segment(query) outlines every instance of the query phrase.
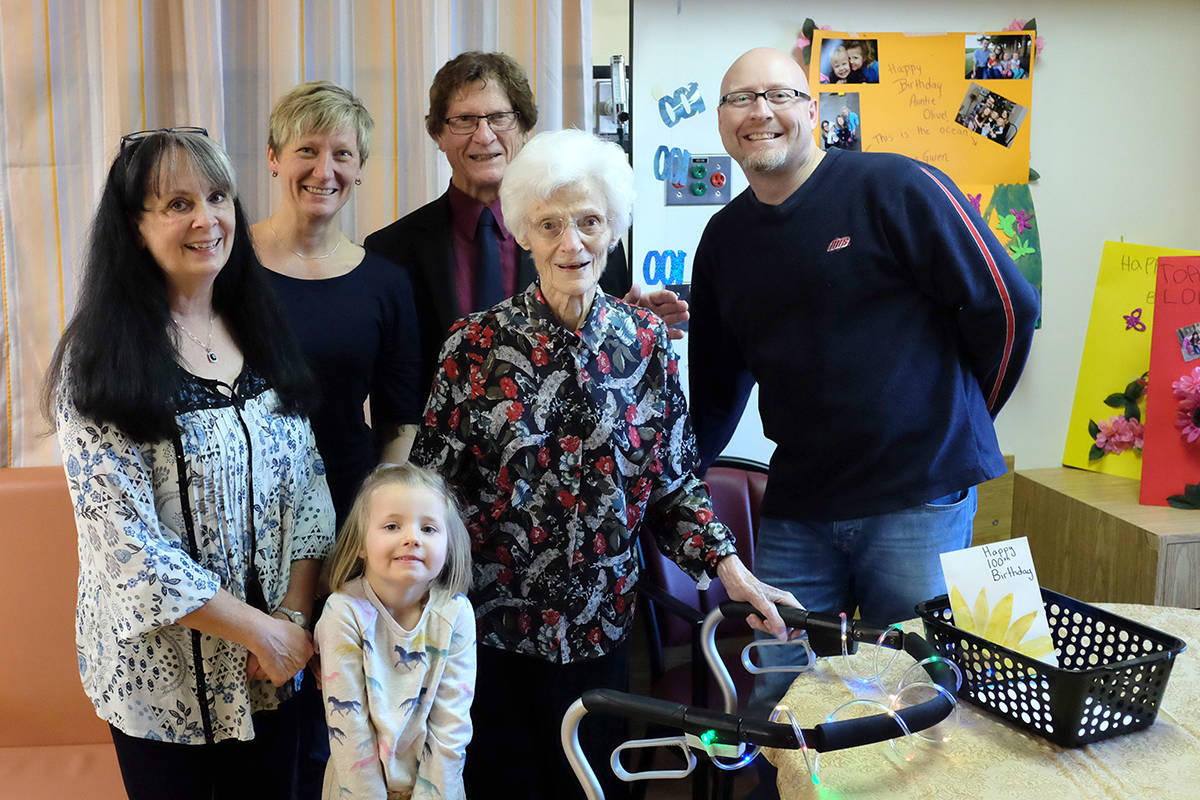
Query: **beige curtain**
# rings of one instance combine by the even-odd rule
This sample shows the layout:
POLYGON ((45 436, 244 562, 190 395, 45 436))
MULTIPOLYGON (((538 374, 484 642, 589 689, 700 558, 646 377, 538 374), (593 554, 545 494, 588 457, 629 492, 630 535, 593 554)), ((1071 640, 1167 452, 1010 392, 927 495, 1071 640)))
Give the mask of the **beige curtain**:
POLYGON ((81 256, 95 200, 123 132, 176 125, 202 125, 229 150, 239 175, 241 196, 252 221, 267 215, 279 196, 266 168, 266 124, 272 99, 302 80, 332 79, 364 98, 377 123, 363 184, 341 217, 346 233, 356 240, 437 196, 449 182, 449 167, 423 129, 428 87, 437 68, 452 56, 469 49, 502 50, 514 56, 530 74, 541 115, 539 129, 591 126, 591 0, 74 0, 3 0, 0 4, 0 296, 4 324, 0 355, 0 467, 58 463, 58 453, 36 405, 43 372, 73 306, 81 256))

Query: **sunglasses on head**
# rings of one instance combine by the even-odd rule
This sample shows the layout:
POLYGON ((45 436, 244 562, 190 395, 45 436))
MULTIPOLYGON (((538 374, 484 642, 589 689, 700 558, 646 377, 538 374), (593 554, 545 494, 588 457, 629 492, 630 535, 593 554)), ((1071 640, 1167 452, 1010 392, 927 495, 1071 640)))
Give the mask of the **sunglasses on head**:
POLYGON ((123 135, 120 140, 120 148, 122 153, 128 148, 135 147, 148 137, 161 133, 188 133, 209 136, 206 128, 195 126, 178 126, 180 127, 162 128, 139 131, 123 135))

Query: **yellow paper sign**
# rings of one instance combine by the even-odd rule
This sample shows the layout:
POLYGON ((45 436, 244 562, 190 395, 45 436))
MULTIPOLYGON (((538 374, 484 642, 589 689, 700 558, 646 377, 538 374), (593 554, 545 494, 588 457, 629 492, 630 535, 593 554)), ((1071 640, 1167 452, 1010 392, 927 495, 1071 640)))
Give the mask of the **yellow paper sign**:
POLYGON ((1034 31, 968 34, 839 33, 815 30, 809 69, 810 85, 819 104, 821 121, 815 134, 825 147, 900 153, 940 168, 959 185, 1027 183, 1028 179, 1034 31), (982 65, 976 66, 975 52, 985 50, 982 65))
MULTIPOLYGON (((1192 251, 1107 241, 1104 245, 1063 457, 1063 465, 1132 478, 1141 478, 1141 453, 1129 442, 1132 435, 1140 436, 1140 427, 1144 420, 1145 400, 1135 385, 1149 369, 1157 261, 1160 256, 1197 255, 1192 251), (1136 416, 1136 425, 1125 421, 1136 416)), ((1150 389, 1170 396, 1169 385, 1150 389)))

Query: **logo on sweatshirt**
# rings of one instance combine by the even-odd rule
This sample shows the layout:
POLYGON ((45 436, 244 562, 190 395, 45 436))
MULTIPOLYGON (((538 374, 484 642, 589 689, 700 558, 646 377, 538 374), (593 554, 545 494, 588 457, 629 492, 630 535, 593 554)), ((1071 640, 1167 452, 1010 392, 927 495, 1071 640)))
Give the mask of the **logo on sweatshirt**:
POLYGON ((836 238, 831 241, 827 248, 827 252, 833 252, 849 246, 851 240, 849 236, 836 238))

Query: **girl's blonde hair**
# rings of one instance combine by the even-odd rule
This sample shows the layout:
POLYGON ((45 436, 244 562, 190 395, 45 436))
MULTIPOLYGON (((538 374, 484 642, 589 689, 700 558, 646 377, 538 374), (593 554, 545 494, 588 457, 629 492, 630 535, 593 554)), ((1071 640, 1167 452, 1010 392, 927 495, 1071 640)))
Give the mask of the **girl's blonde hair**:
POLYGON ((379 487, 390 484, 426 488, 438 493, 444 499, 447 528, 447 549, 445 565, 434 582, 454 594, 467 592, 470 588, 472 563, 469 538, 459 505, 443 478, 435 472, 410 464, 380 464, 365 478, 339 534, 329 561, 329 583, 332 591, 340 591, 351 580, 363 574, 364 562, 360 554, 369 522, 369 506, 372 495, 379 487))

